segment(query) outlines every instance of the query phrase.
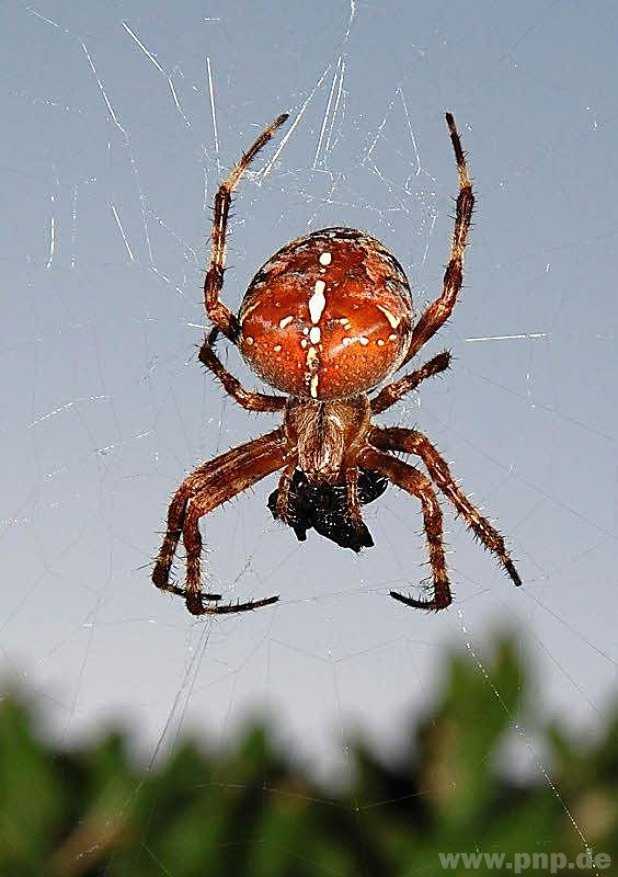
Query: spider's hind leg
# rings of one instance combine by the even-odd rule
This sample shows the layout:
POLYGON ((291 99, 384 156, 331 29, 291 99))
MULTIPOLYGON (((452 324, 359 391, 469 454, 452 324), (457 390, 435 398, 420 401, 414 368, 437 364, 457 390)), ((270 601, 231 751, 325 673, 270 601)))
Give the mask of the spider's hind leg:
POLYGON ((271 124, 266 127, 240 159, 220 185, 215 198, 213 221, 211 233, 211 249, 210 260, 204 283, 204 304, 208 317, 232 343, 236 343, 240 327, 237 318, 220 299, 223 286, 227 237, 227 229, 232 196, 242 177, 259 152, 264 148, 288 117, 287 113, 278 116, 271 124))
POLYGON ((452 114, 446 113, 446 121, 457 165, 459 188, 456 204, 455 224, 452 235, 450 256, 443 279, 443 287, 441 295, 428 306, 415 325, 409 347, 402 365, 406 364, 442 326, 450 316, 456 304, 463 282, 463 263, 474 206, 474 198, 471 179, 457 128, 452 114))

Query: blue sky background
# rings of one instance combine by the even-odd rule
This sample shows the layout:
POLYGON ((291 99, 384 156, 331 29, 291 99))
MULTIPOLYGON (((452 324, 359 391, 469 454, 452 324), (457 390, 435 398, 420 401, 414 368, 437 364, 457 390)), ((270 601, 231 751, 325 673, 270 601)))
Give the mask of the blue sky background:
MULTIPOLYGON (((71 739, 120 717, 139 728, 146 751, 171 744, 180 725, 199 727, 221 742, 254 710, 275 711, 283 737, 323 768, 342 756, 344 730, 354 725, 389 748, 396 745, 402 720, 433 696, 440 645, 448 642, 482 656, 489 632, 509 624, 541 667, 536 683, 547 709, 593 727, 616 683, 618 590, 615 567, 618 526, 615 251, 618 232, 618 116, 616 106, 618 11, 610 2, 432 3, 427 2, 81 3, 42 0, 34 5, 5 1, 0 10, 3 136, 0 141, 2 300, 2 444, 5 463, 0 518, 4 565, 1 648, 3 673, 23 679, 46 699, 53 728, 71 739), (433 618, 390 601, 388 589, 413 590, 427 573, 418 505, 392 488, 366 512, 377 546, 358 558, 313 534, 303 546, 273 522, 265 506, 272 479, 204 521, 209 587, 233 599, 281 593, 278 607, 242 617, 200 622, 150 585, 147 565, 157 549, 168 498, 186 472, 202 460, 273 427, 272 415, 252 416, 233 406, 195 361, 204 321, 200 291, 213 196, 219 179, 266 122, 287 109, 292 124, 242 185, 235 206, 224 297, 236 309, 256 268, 285 241, 324 225, 366 228, 390 246, 410 274, 417 310, 438 294, 447 253, 457 176, 442 116, 448 108, 457 118, 476 184, 478 206, 466 270, 466 286, 452 320, 421 356, 449 346, 456 361, 447 379, 428 384, 382 420, 422 428, 444 452, 464 486, 508 537, 526 586, 517 591, 445 507, 455 605, 433 618)), ((256 383, 231 349, 226 361, 250 387, 256 383)), ((526 746, 515 758, 520 769, 536 765, 526 746)))

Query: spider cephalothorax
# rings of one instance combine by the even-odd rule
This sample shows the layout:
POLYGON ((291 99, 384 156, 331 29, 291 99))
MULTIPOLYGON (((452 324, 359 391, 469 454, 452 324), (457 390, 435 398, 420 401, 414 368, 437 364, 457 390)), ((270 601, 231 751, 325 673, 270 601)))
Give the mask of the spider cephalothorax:
POLYGON ((420 500, 433 578, 433 596, 420 600, 391 591, 391 597, 413 607, 435 610, 447 607, 452 599, 446 568, 442 536, 442 517, 433 484, 447 497, 485 547, 494 552, 516 585, 522 584, 500 535, 458 487, 441 455, 422 433, 411 429, 376 427, 371 420, 427 379, 447 369, 450 355, 442 352, 416 370, 386 385, 370 399, 369 393, 412 358, 452 313, 462 282, 463 259, 474 202, 468 170, 453 116, 445 115, 458 167, 459 191, 450 258, 444 276, 443 291, 414 324, 409 282, 400 264, 378 240, 361 231, 340 227, 323 229, 290 242, 269 259, 252 280, 237 317, 219 299, 223 283, 226 232, 231 196, 246 168, 288 117, 280 115, 256 140, 220 187, 215 200, 211 259, 204 287, 205 309, 214 326, 200 350, 199 359, 219 379, 228 393, 247 410, 283 413, 283 424, 277 429, 199 466, 178 488, 169 508, 166 534, 153 571, 153 582, 162 589, 183 596, 192 614, 218 614, 250 610, 277 602, 277 597, 222 606, 219 595, 202 592, 200 517, 276 470, 282 470, 277 490, 270 495, 269 507, 276 518, 291 526, 302 541, 310 527, 340 545, 357 551, 374 544, 361 516, 361 506, 379 498, 390 481, 420 500), (270 385, 288 395, 279 397, 248 391, 223 366, 213 350, 219 332, 237 346, 250 367, 270 385), (185 588, 170 583, 171 564, 181 535, 187 552, 187 575, 185 588), (387 452, 412 454, 420 458, 430 477, 387 452))

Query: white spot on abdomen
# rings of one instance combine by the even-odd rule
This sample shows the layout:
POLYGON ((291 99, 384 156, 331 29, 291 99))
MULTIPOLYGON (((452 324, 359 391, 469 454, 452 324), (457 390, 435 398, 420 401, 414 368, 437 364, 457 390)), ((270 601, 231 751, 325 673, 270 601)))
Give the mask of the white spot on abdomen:
POLYGON ((385 307, 381 305, 375 305, 386 317, 390 325, 393 329, 397 328, 400 322, 400 318, 395 316, 392 312, 385 307))
POLYGON ((317 398, 318 387, 319 381, 319 376, 317 373, 312 375, 310 383, 310 392, 312 398, 317 398))
POLYGON ((309 333, 309 338, 312 344, 318 344, 321 339, 321 331, 319 327, 313 326, 309 333))
POLYGON ((261 302, 258 300, 244 310, 241 316, 241 326, 248 317, 249 317, 251 313, 262 306, 261 302))
POLYGON ((316 369, 319 363, 319 357, 317 351, 315 347, 309 347, 306 359, 307 367, 311 373, 316 369))
POLYGON ((317 280, 314 287, 314 291, 309 300, 308 305, 311 319, 314 324, 318 323, 324 310, 326 303, 324 292, 326 286, 325 282, 321 280, 317 280))
POLYGON ((293 321, 294 317, 290 315, 280 320, 279 325, 280 329, 283 329, 293 321))
POLYGON ((320 264, 324 266, 328 266, 332 260, 332 256, 330 252, 324 252, 320 255, 319 260, 320 264))

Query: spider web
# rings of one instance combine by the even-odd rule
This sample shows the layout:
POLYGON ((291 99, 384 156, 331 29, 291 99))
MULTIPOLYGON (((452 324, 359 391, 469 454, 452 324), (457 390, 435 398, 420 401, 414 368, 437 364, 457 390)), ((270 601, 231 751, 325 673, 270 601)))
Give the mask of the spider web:
MULTIPOLYGON (((169 3, 71 4, 47 1, 3 6, 6 63, 2 170, 6 223, 0 240, 5 296, 3 443, 7 467, 1 519, 6 571, 1 647, 6 670, 28 681, 48 702, 55 731, 73 740, 121 714, 138 727, 145 751, 154 759, 189 724, 222 741, 254 710, 275 710, 287 742, 313 761, 317 773, 347 772, 345 735, 355 725, 386 752, 397 749, 401 722, 433 696, 436 657, 449 641, 468 650, 484 674, 483 648, 488 632, 510 621, 543 669, 538 684, 548 711, 593 728, 616 678, 617 421, 614 386, 617 313, 610 256, 616 235, 616 119, 607 67, 616 20, 610 4, 597 4, 595 17, 575 3, 481 5, 475 17, 453 18, 447 6, 369 3, 248 5, 188 2, 180 12, 169 3), (232 599, 282 594, 276 609, 214 621, 197 621, 151 586, 145 563, 154 555, 169 494, 196 463, 271 428, 272 416, 253 417, 231 405, 195 362, 204 323, 200 291, 212 201, 218 180, 265 123, 283 110, 292 111, 288 128, 243 182, 234 206, 224 299, 235 308, 255 269, 286 240, 327 224, 367 228, 394 251, 412 278, 417 311, 439 293, 457 177, 442 114, 446 108, 456 113, 479 200, 462 297, 448 326, 422 351, 423 360, 446 345, 456 357, 453 371, 394 409, 383 422, 420 426, 446 455, 469 495, 497 521, 513 548, 526 586, 517 591, 444 507, 456 608, 433 618, 388 600, 388 590, 413 591, 427 572, 418 506, 392 488, 365 513, 377 547, 356 558, 313 534, 304 546, 272 521, 265 505, 272 478, 205 521, 209 589, 232 599)), ((518 727, 515 769, 539 772, 559 797, 530 731, 518 727)), ((232 350, 227 363, 249 388, 256 383, 232 350)))

